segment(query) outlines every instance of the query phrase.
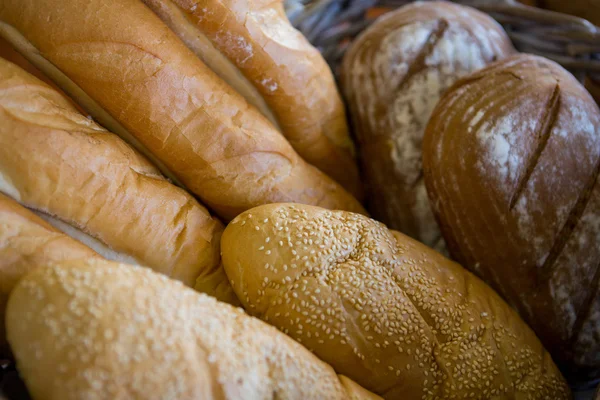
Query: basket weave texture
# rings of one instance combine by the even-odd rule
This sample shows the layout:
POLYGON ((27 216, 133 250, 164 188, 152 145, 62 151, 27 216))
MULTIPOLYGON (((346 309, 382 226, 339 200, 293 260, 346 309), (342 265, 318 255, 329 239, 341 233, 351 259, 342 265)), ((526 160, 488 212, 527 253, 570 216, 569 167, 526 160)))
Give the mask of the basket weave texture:
MULTIPOLYGON (((453 2, 473 7, 488 14, 502 24, 515 46, 520 51, 544 56, 559 63, 575 74, 578 79, 583 80, 587 74, 600 82, 600 28, 585 20, 577 17, 524 5, 514 0, 457 0, 453 2)), ((335 72, 351 40, 372 23, 381 12, 394 9, 412 2, 407 0, 285 0, 285 7, 291 22, 317 47, 335 72)))

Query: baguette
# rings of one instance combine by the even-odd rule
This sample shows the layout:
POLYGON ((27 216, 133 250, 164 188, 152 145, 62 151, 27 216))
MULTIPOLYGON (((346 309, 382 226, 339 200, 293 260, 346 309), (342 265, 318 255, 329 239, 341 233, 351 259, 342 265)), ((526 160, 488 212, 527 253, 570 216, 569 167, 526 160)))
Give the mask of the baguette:
POLYGON ((562 376, 535 335, 518 316, 498 295, 480 280, 456 264, 418 242, 398 233, 392 234, 384 225, 361 215, 345 212, 334 212, 312 206, 277 204, 258 207, 242 214, 230 223, 223 234, 221 248, 224 267, 238 297, 250 314, 272 324, 304 345, 342 374, 387 399, 570 399, 570 392, 562 376))
POLYGON ((0 191, 39 213, 46 220, 57 228, 87 245, 108 259, 147 266, 224 300, 236 302, 220 264, 219 241, 224 226, 189 194, 168 182, 154 166, 120 139, 77 112, 68 100, 48 86, 9 62, 0 58, 0 191))
POLYGON ((144 399, 212 400, 236 399, 354 399, 375 400, 379 398, 344 378, 342 384, 331 367, 323 362, 290 338, 240 310, 188 289, 178 283, 147 269, 99 260, 90 260, 49 265, 34 271, 21 280, 11 295, 7 310, 7 326, 8 338, 16 357, 17 367, 34 400, 69 400, 92 399, 105 400, 144 399))
POLYGON ((40 265, 67 260, 83 260, 95 257, 101 258, 94 251, 60 232, 30 211, 4 195, 0 194, 0 356, 7 356, 9 352, 5 335, 5 310, 10 293, 18 281, 27 273, 40 265))
POLYGON ((552 61, 531 55, 519 55, 494 64, 459 82, 441 100, 428 125, 424 143, 425 178, 432 203, 453 257, 485 280, 516 308, 537 334, 563 370, 574 380, 600 378, 600 187, 597 180, 600 167, 600 110, 588 93, 572 75, 552 61))
POLYGON ((213 0, 200 3, 192 0, 143 0, 183 41, 208 66, 249 102, 256 107, 278 127, 301 157, 339 182, 354 195, 360 195, 360 186, 357 167, 353 156, 354 147, 348 133, 344 109, 330 69, 320 54, 289 22, 285 14, 282 2, 259 0, 213 0))
POLYGON ((226 220, 253 206, 273 202, 296 202, 320 205, 329 208, 364 212, 358 201, 337 184, 300 158, 281 134, 253 107, 202 63, 150 9, 137 0, 4 0, 0 6, 0 33, 31 61, 55 81, 105 127, 129 141, 160 166, 162 170, 196 195, 210 208, 226 220))
POLYGON ((375 218, 441 252, 446 252, 442 236, 430 206, 423 178, 422 161, 422 142, 426 125, 437 102, 444 92, 458 79, 514 52, 510 40, 500 25, 489 16, 472 8, 447 2, 434 1, 411 3, 381 17, 353 42, 344 59, 341 74, 344 91, 349 104, 357 138, 360 144, 360 156, 364 173, 369 210, 375 218))

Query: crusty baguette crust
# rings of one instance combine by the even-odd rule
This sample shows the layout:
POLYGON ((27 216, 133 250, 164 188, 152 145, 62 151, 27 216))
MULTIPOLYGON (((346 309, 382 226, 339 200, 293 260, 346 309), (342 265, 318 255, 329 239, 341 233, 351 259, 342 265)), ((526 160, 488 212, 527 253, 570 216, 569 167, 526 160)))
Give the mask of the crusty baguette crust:
POLYGON ((7 61, 0 60, 0 190, 28 207, 53 216, 85 232, 119 253, 125 254, 140 264, 166 274, 192 287, 217 289, 214 280, 219 278, 224 285, 214 295, 235 297, 231 293, 220 266, 219 241, 224 226, 189 194, 171 184, 161 176, 157 169, 120 139, 77 112, 64 97, 45 84, 7 61))
POLYGON ((461 267, 421 244, 397 232, 395 237, 384 225, 361 215, 301 205, 274 204, 258 207, 242 214, 230 223, 223 234, 221 247, 224 267, 241 302, 250 313, 274 325, 306 346, 340 373, 351 378, 366 388, 389 399, 460 399, 464 398, 497 399, 570 399, 570 392, 563 378, 535 335, 509 306, 483 282, 461 267))
MULTIPOLYGON (((168 168, 185 186, 225 219, 230 219, 242 211, 257 205, 271 202, 288 201, 320 205, 329 208, 364 212, 358 202, 340 186, 300 158, 286 141, 261 114, 212 72, 143 4, 136 0, 75 0, 66 2, 54 0, 6 0, 0 6, 0 19, 24 35, 42 57, 48 60, 92 98, 168 168), (122 21, 136 21, 129 25, 122 21)), ((96 110, 88 111, 96 118, 96 110)))
POLYGON ((17 366, 33 398, 37 400, 73 400, 88 399, 111 400, 146 399, 210 400, 331 399, 348 400, 348 396, 333 369, 284 334, 237 309, 191 290, 150 270, 103 261, 92 261, 57 264, 36 270, 21 281, 11 295, 7 311, 8 338, 16 356, 17 366))
POLYGON ((494 60, 503 58, 514 51, 506 33, 491 17, 471 8, 446 2, 416 2, 389 13, 379 19, 355 40, 345 56, 342 69, 342 83, 350 108, 359 147, 368 201, 368 209, 376 219, 440 251, 445 247, 438 227, 430 207, 423 179, 422 164, 422 140, 427 122, 437 102, 445 90, 461 77, 483 67, 494 60))
POLYGON ((539 57, 520 55, 499 62, 457 83, 441 100, 428 126, 424 144, 424 160, 426 184, 451 252, 458 261, 482 277, 515 306, 541 339, 554 357, 575 378, 585 378, 587 372, 600 377, 600 188, 597 181, 600 168, 600 112, 597 105, 575 78, 557 64, 539 57))
MULTIPOLYGON (((344 108, 330 69, 318 51, 289 22, 285 14, 282 2, 277 0, 212 0, 199 3, 194 0, 144 0, 184 41, 197 54, 218 74, 231 85, 229 69, 223 67, 223 62, 211 65, 216 52, 222 53, 245 78, 245 86, 251 85, 253 90, 238 85, 234 86, 239 92, 252 92, 249 101, 257 105, 265 115, 272 115, 285 136, 300 156, 339 182, 354 195, 362 195, 352 141, 349 137, 344 108), (200 35, 210 40, 211 48, 197 42, 200 35), (196 33, 191 35, 188 31, 192 26, 196 33)), ((234 72, 234 81, 241 82, 237 78, 234 72)))
POLYGON ((6 356, 9 352, 5 335, 5 313, 7 301, 13 288, 22 277, 37 267, 44 266, 52 262, 60 262, 66 260, 78 260, 99 257, 96 253, 79 242, 63 234, 55 229, 33 213, 6 196, 0 194, 0 356, 6 356))

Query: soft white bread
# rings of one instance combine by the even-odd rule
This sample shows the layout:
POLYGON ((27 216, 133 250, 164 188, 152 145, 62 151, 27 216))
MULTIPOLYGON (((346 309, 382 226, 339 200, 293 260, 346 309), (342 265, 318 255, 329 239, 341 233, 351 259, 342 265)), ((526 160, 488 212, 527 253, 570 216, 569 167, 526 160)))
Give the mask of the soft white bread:
POLYGON ((176 282, 147 269, 99 260, 89 260, 51 265, 34 271, 21 280, 11 295, 7 310, 7 325, 8 339, 16 357, 18 370, 34 400, 70 400, 92 399, 103 400, 145 399, 210 400, 233 399, 379 399, 343 379, 346 384, 341 384, 333 369, 284 334, 237 309, 208 296, 193 291, 176 282), (350 387, 353 393, 347 393, 345 387, 350 387))
POLYGON ((452 255, 467 268, 477 273, 509 301, 536 332, 559 365, 575 379, 600 378, 600 181, 600 110, 581 84, 568 72, 552 61, 531 55, 518 55, 494 64, 458 82, 441 100, 428 125, 423 147, 426 184, 452 255))
POLYGON ((258 207, 242 214, 232 221, 223 233, 221 249, 224 267, 241 302, 250 313, 274 325, 306 346, 340 373, 353 379, 364 387, 388 399, 569 399, 570 392, 562 376, 535 335, 518 316, 494 291, 466 270, 416 241, 398 233, 394 236, 384 225, 359 214, 336 212, 304 205, 275 204, 258 207))
POLYGON ((446 2, 416 2, 398 9, 380 18, 354 41, 345 56, 342 71, 342 83, 350 108, 356 134, 359 143, 369 209, 373 216, 387 225, 441 251, 446 247, 430 207, 423 178, 422 161, 422 142, 426 124, 441 95, 458 79, 514 52, 511 42, 501 26, 489 16, 471 8, 446 2))
POLYGON ((7 61, 0 59, 0 190, 26 206, 43 214, 45 219, 59 229, 81 241, 107 258, 147 266, 224 300, 236 301, 220 264, 219 240, 224 226, 189 194, 170 183, 144 158, 120 139, 77 112, 68 100, 47 85, 7 61))
POLYGON ((92 116, 111 131, 125 138, 163 164, 163 168, 195 194, 210 208, 226 219, 230 219, 241 212, 260 204, 289 201, 319 205, 329 208, 364 212, 358 201, 332 180, 300 158, 281 134, 253 107, 198 59, 158 17, 139 0, 3 0, 0 6, 0 33, 74 98, 80 101, 92 116))
POLYGON ((79 242, 61 233, 33 213, 6 196, 0 194, 0 356, 7 355, 8 351, 5 335, 5 310, 9 295, 16 284, 25 274, 41 265, 68 260, 88 259, 99 256, 93 251, 79 242))
POLYGON ((270 0, 211 0, 200 3, 195 0, 143 0, 184 42, 208 66, 249 102, 255 106, 279 128, 300 156, 339 182, 354 195, 360 195, 360 185, 357 167, 353 156, 354 148, 348 133, 344 108, 330 69, 318 51, 289 23, 283 8, 283 2, 270 0))

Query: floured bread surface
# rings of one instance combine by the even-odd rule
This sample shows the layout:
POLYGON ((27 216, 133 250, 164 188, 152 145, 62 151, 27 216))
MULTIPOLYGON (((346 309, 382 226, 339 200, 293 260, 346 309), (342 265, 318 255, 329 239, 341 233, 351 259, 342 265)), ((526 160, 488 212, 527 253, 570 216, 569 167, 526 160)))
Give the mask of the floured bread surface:
POLYGON ((443 92, 459 78, 483 67, 490 62, 504 57, 513 51, 510 41, 500 26, 488 16, 473 9, 444 2, 426 2, 405 6, 381 18, 361 35, 350 48, 343 62, 343 86, 351 107, 351 113, 359 143, 368 193, 369 208, 375 217, 388 225, 440 250, 445 248, 439 229, 430 208, 422 172, 422 141, 425 128, 434 108, 443 92))
POLYGON ((557 360, 579 380, 588 373, 600 377, 600 197, 598 174, 600 167, 600 111, 591 97, 572 75, 553 62, 539 57, 520 55, 497 63, 457 83, 441 100, 427 129, 424 145, 425 178, 433 204, 453 256, 492 285, 517 308, 557 360))
POLYGON ((569 388, 535 335, 517 315, 494 291, 473 275, 429 248, 399 233, 395 236, 382 224, 361 215, 301 205, 280 204, 259 207, 244 213, 230 223, 223 234, 221 247, 224 267, 241 302, 250 313, 275 326, 307 347, 342 374, 351 378, 366 388, 388 399, 560 399, 570 399, 569 388))
POLYGON ((9 62, 0 59, 0 190, 32 209, 54 218, 60 229, 91 246, 107 257, 143 265, 182 281, 190 286, 195 286, 198 279, 212 281, 219 272, 219 240, 223 225, 189 194, 169 183, 151 163, 116 136, 82 115, 61 94, 9 62))
POLYGON ((18 368, 33 398, 37 400, 101 399, 112 400, 137 399, 157 400, 170 399, 186 400, 207 399, 347 399, 344 389, 332 368, 318 359, 299 344, 271 327, 235 308, 193 291, 176 282, 147 269, 102 261, 91 260, 86 262, 65 263, 38 269, 22 280, 12 293, 7 310, 8 339, 15 354, 18 368))
POLYGON ((357 166, 354 157, 354 147, 348 132, 344 108, 330 69, 321 55, 300 32, 293 28, 285 15, 282 2, 269 0, 212 0, 200 2, 193 0, 143 0, 207 65, 265 115, 275 123, 301 157, 339 182, 355 196, 362 195, 357 166))

